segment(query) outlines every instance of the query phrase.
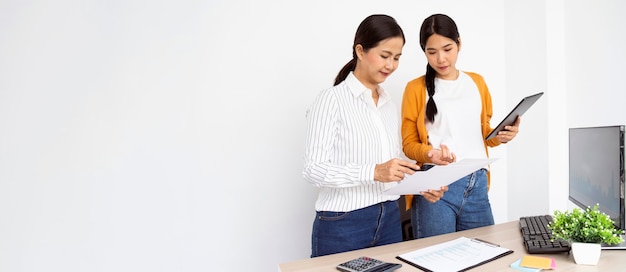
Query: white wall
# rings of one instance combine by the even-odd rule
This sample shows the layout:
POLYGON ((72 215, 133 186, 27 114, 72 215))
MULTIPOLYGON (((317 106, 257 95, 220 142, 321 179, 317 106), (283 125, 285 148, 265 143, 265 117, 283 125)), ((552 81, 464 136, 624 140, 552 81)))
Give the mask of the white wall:
MULTIPOLYGON (((602 126, 613 125, 626 125, 626 88, 622 82, 624 71, 623 66, 626 61, 626 51, 622 48, 626 41, 623 29, 626 23, 623 13, 626 8, 626 2, 614 0, 592 1, 577 0, 575 1, 566 1, 565 10, 565 73, 567 93, 567 121, 568 127, 602 126)), ((568 203, 568 207, 572 208, 574 204, 568 203)))
MULTIPOLYGON (((533 210, 534 214, 553 214, 553 210, 563 210, 568 202, 569 161, 568 154, 569 140, 567 121, 568 116, 567 112, 568 104, 563 102, 568 95, 565 74, 565 51, 567 45, 565 41, 565 0, 546 1, 546 40, 547 88, 550 92, 547 102, 548 106, 547 114, 548 125, 546 129, 547 133, 548 171, 548 179, 549 205, 533 210)), ((532 187, 528 187, 527 193, 531 193, 532 187)))
MULTIPOLYGON (((621 66, 626 60, 626 54, 620 45, 626 41, 621 29, 626 22, 620 12, 626 9, 626 3, 614 0, 593 1, 585 0, 567 1, 561 0, 510 2, 505 3, 507 38, 507 91, 513 91, 521 86, 537 86, 546 90, 546 96, 524 116, 523 125, 528 124, 528 118, 542 116, 541 126, 545 126, 542 130, 531 133, 522 133, 515 141, 517 145, 508 147, 508 218, 512 220, 524 215, 551 214, 555 210, 571 209, 575 206, 568 200, 568 129, 572 127, 595 126, 626 124, 626 108, 622 105, 626 95, 619 83, 622 72, 621 66), (533 201, 525 201, 531 193, 534 197, 533 201)), ((507 103, 512 102, 510 93, 507 97, 507 103)))
POLYGON ((565 67, 568 93, 567 102, 568 125, 572 127, 626 124, 626 108, 623 104, 626 100, 626 88, 622 82, 624 72, 622 67, 626 60, 626 51, 621 47, 626 41, 622 28, 626 23, 622 11, 626 10, 626 2, 618 1, 589 1, 578 0, 574 1, 566 1, 565 25, 566 49, 565 67), (593 3, 593 8, 588 7, 593 3))
POLYGON ((507 188, 508 218, 512 220, 522 215, 541 214, 547 213, 549 199, 548 182, 548 156, 544 155, 547 151, 547 119, 546 119, 549 102, 552 96, 552 91, 547 89, 546 44, 546 3, 542 0, 521 1, 506 1, 505 7, 506 43, 506 77, 507 105, 515 105, 522 97, 539 92, 545 93, 521 119, 520 132, 513 142, 507 144, 508 155, 507 160, 508 165, 507 188), (529 201, 528 195, 523 193, 530 188, 536 188, 532 191, 533 201, 529 201), (528 153, 539 150, 539 154, 528 153))
MULTIPOLYGON (((446 1, 415 3, 407 1, 317 1, 303 4, 292 1, 54 1, 20 1, 5 1, 0 11, 0 271, 275 271, 278 263, 305 258, 310 254, 310 234, 316 190, 301 178, 305 126, 304 113, 318 91, 331 85, 339 68, 350 59, 353 34, 359 22, 370 13, 385 13, 394 16, 404 28, 407 40, 399 70, 384 84, 399 105, 405 82, 422 74, 426 63, 418 44, 418 26, 426 16, 441 11, 456 19, 464 42, 458 65, 463 70, 479 72, 486 78, 493 96, 495 121, 500 119, 524 95, 549 85, 550 71, 561 71, 546 64, 546 53, 555 49, 542 47, 542 39, 545 10, 557 9, 538 0, 529 2, 530 7, 496 0, 474 2, 446 1), (527 77, 526 70, 537 84, 516 85, 527 77), (531 37, 520 40, 508 27, 531 37), (529 41, 534 51, 520 50, 529 41), (533 56, 538 64, 524 57, 533 56)), ((508 209, 520 203, 511 200, 511 180, 546 179, 548 167, 543 164, 527 167, 529 161, 545 162, 546 144, 537 149, 523 148, 545 140, 547 105, 553 106, 551 93, 524 117, 520 138, 505 147, 492 148, 491 155, 502 159, 492 165, 492 202, 497 223, 514 219, 522 208, 508 209)), ((565 54, 587 54, 590 43, 601 49, 605 68, 612 57, 624 57, 616 39, 625 38, 605 35, 612 43, 598 43, 577 36, 573 50, 565 54)), ((567 78, 582 87, 588 70, 599 68, 591 58, 587 68, 568 63, 567 78)), ((565 22, 585 28, 571 16, 584 14, 587 3, 581 1, 566 5, 565 22)), ((592 86, 602 86, 606 93, 595 98, 608 98, 620 86, 603 77, 592 86)), ((585 108, 568 95, 569 111, 585 108)), ((616 12, 615 4, 604 11, 616 12)), ((603 76, 618 74, 616 68, 603 76)))

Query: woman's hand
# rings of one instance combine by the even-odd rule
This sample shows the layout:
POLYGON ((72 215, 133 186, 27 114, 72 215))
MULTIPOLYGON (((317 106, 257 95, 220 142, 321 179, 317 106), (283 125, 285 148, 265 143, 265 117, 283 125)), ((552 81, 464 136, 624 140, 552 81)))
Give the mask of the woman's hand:
POLYGON ((502 143, 506 143, 514 139, 517 134, 518 134, 519 130, 519 125, 521 121, 519 115, 516 119, 515 123, 511 126, 505 126, 504 130, 500 131, 497 136, 498 140, 502 143))
POLYGON ((395 158, 381 164, 377 164, 375 167, 374 180, 381 182, 395 182, 400 181, 404 178, 405 174, 413 174, 420 168, 416 163, 400 159, 395 158))
POLYGON ((454 153, 452 153, 446 145, 441 144, 439 149, 431 149, 427 154, 431 161, 433 163, 437 165, 446 165, 448 164, 456 161, 456 157, 454 153))
POLYGON ((439 189, 441 190, 433 190, 429 189, 429 190, 425 192, 421 192, 421 195, 428 201, 432 203, 434 203, 438 201, 443 197, 444 193, 448 191, 448 186, 443 186, 439 189))

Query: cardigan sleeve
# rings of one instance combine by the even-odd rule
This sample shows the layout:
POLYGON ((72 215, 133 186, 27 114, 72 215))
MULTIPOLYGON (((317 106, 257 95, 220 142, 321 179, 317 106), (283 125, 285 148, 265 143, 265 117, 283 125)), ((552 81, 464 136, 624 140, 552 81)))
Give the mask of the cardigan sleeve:
POLYGON ((402 122, 401 126, 402 142, 403 151, 407 157, 417 161, 420 165, 427 162, 431 162, 427 155, 432 148, 428 143, 428 135, 424 121, 425 115, 425 94, 426 90, 424 81, 424 77, 420 77, 407 83, 403 95, 401 111, 402 113, 402 122))

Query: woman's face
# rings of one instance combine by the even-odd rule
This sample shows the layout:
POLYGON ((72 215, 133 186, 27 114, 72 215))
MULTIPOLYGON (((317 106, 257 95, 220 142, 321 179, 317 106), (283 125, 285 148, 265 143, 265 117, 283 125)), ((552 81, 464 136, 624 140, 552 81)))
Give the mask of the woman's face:
POLYGON ((460 48, 460 39, 458 44, 453 40, 438 34, 433 34, 427 40, 424 51, 429 64, 436 72, 438 78, 449 80, 453 80, 457 78, 458 74, 455 66, 460 48))
POLYGON ((357 66, 354 71, 355 75, 364 85, 372 90, 376 90, 378 85, 386 80, 388 76, 392 74, 397 69, 404 44, 404 40, 400 37, 393 37, 381 41, 376 47, 370 48, 366 53, 360 44, 356 46, 356 49, 358 60, 357 66))

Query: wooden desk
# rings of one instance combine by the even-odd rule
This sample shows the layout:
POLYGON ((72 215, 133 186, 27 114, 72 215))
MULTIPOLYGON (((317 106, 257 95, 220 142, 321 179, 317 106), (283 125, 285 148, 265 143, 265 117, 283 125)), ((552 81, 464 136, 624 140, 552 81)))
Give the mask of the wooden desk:
MULTIPOLYGON (((422 271, 415 267, 396 259, 397 255, 454 239, 463 236, 470 238, 478 238, 498 244, 514 251, 514 253, 472 269, 471 271, 519 271, 509 267, 509 265, 527 254, 523 246, 517 220, 506 223, 432 237, 402 242, 394 244, 336 254, 279 264, 279 268, 281 272, 301 271, 338 271, 335 265, 362 256, 367 256, 388 262, 401 263, 403 267, 396 272, 413 271, 422 271)), ((577 265, 568 253, 550 254, 535 254, 541 256, 551 257, 555 259, 557 267, 556 271, 600 271, 604 272, 617 271, 626 271, 626 250, 603 250, 598 265, 594 266, 582 265, 577 265)))

